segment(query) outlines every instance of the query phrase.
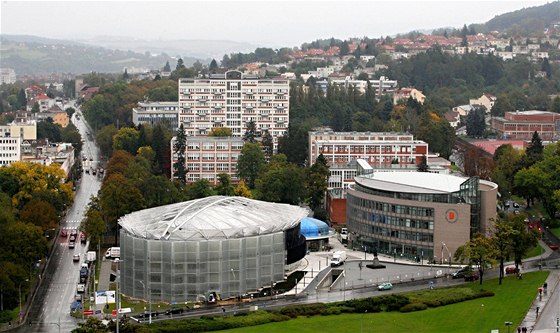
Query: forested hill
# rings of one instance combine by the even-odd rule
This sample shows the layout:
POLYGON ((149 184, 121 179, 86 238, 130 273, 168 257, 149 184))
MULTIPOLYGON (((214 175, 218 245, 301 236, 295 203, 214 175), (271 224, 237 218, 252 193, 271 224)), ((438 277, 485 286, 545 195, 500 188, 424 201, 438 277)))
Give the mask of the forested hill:
POLYGON ((484 31, 495 31, 517 33, 527 36, 532 36, 539 33, 542 33, 544 29, 549 27, 554 23, 560 23, 560 1, 555 1, 545 5, 534 7, 526 8, 497 16, 482 25, 484 31))
MULTIPOLYGON (((79 74, 93 72, 113 73, 122 72, 124 67, 130 67, 153 69, 161 69, 167 61, 174 65, 176 61, 169 56, 164 54, 153 56, 148 53, 140 53, 129 51, 112 50, 105 48, 80 43, 73 41, 51 39, 32 36, 0 35, 0 50, 1 54, 0 67, 13 68, 18 75, 33 74, 45 74, 54 72, 79 74)), ((197 60, 193 58, 183 58, 184 64, 192 64, 197 60)))

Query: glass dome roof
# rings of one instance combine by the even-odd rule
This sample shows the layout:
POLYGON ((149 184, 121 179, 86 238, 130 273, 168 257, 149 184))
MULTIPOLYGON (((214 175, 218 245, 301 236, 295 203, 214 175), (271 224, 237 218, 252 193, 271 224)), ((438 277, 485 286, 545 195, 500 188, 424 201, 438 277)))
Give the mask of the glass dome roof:
POLYGON ((119 219, 119 223, 124 230, 136 237, 165 240, 202 240, 239 238, 273 233, 290 229, 297 225, 302 218, 308 215, 308 210, 298 206, 260 201, 241 197, 212 196, 204 198, 147 209, 127 214, 119 219))
POLYGON ((304 217, 301 221, 300 228, 301 234, 307 238, 307 239, 321 237, 325 237, 329 236, 329 232, 330 230, 328 225, 324 222, 320 220, 310 217, 304 217))

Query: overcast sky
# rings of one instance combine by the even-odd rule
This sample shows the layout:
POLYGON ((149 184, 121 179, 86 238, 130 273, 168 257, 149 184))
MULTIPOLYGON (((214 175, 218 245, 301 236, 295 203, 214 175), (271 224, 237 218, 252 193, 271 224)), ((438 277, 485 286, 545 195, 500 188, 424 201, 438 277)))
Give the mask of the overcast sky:
POLYGON ((464 24, 485 22, 497 15, 529 7, 543 5, 548 1, 456 1, 452 0, 438 1, 341 1, 145 1, 42 1, 38 2, 22 1, 1 1, 1 34, 23 34, 54 38, 89 38, 97 36, 119 36, 143 39, 184 39, 229 40, 273 47, 284 46, 298 46, 302 43, 321 38, 378 37, 417 30, 444 27, 460 27, 464 24))

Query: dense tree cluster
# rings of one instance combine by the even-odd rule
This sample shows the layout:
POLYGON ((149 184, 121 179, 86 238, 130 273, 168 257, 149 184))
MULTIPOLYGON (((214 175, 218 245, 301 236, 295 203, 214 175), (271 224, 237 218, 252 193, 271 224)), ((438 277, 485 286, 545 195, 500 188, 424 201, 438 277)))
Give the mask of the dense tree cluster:
POLYGON ((35 163, 15 162, 8 167, 0 168, 0 283, 2 287, 3 305, 4 309, 12 309, 18 306, 18 290, 21 283, 24 297, 36 274, 35 266, 38 261, 44 259, 47 254, 47 240, 46 235, 54 235, 53 231, 57 226, 64 211, 73 201, 72 184, 64 182, 65 175, 58 165, 47 166, 35 163))

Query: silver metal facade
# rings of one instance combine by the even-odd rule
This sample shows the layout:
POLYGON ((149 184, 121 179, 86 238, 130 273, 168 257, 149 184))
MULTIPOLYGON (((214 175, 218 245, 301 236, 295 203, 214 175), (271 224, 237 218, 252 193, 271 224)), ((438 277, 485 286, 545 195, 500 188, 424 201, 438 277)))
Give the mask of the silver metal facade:
POLYGON ((267 286, 273 282, 282 281, 284 277, 285 255, 286 257, 284 231, 242 238, 191 241, 173 240, 158 240, 142 238, 129 233, 124 228, 121 232, 121 290, 124 295, 149 301, 180 302, 195 301, 199 295, 205 295, 214 291, 220 293, 223 298, 232 297, 267 286))

